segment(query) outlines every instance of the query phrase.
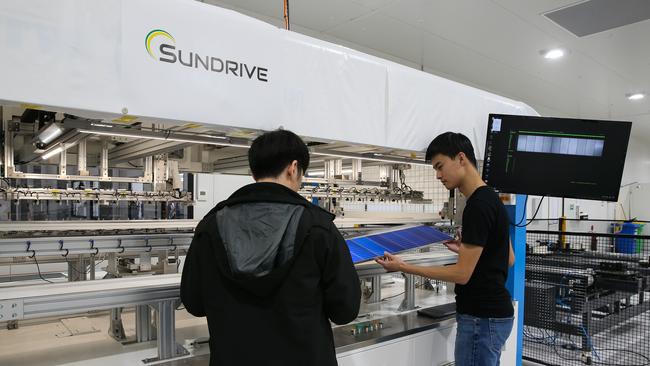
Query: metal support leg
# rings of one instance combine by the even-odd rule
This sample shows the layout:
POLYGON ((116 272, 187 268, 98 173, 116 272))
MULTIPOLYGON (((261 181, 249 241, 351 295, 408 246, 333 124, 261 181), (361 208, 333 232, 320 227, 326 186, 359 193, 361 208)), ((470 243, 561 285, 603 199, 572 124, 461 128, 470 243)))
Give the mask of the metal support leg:
POLYGON ((59 171, 59 177, 63 177, 67 176, 67 152, 66 147, 63 143, 62 146, 62 150, 60 154, 59 171))
POLYGON ((85 264, 86 260, 81 254, 78 258, 74 259, 70 259, 67 261, 68 269, 68 281, 72 282, 75 281, 83 281, 87 279, 86 274, 86 268, 85 264))
POLYGON ((100 164, 100 176, 105 179, 108 178, 108 141, 104 140, 103 142, 102 140, 102 146, 100 164))
POLYGON ((405 274, 405 284, 404 299, 398 309, 398 311, 402 311, 411 310, 415 309, 415 276, 411 274, 405 274))
POLYGON ((362 174, 362 160, 360 159, 352 159, 352 180, 356 181, 360 183, 363 179, 362 174))
POLYGON ((175 335, 175 299, 158 302, 156 315, 157 323, 157 335, 158 357, 154 359, 147 359, 142 361, 148 363, 168 359, 185 355, 189 353, 181 346, 176 344, 175 335))
POLYGON ((151 310, 149 305, 140 305, 136 307, 135 311, 136 329, 136 336, 137 342, 147 342, 156 339, 156 332, 155 328, 152 324, 151 310))
POLYGON ((149 183, 153 182, 153 156, 149 156, 145 158, 144 159, 144 180, 149 183))
POLYGON ((379 303, 381 300, 381 276, 378 275, 371 278, 371 286, 372 292, 370 296, 367 301, 369 303, 379 303))
POLYGON ((90 264, 89 273, 89 279, 91 280, 95 280, 96 264, 96 259, 94 255, 92 255, 90 259, 90 261, 89 266, 90 264))
POLYGON ((78 175, 85 176, 89 175, 87 168, 87 142, 85 138, 78 142, 78 158, 77 162, 78 170, 78 175))
POLYGON ((157 320, 158 330, 157 328, 158 351, 158 356, 159 360, 172 358, 176 355, 175 332, 175 315, 172 301, 165 301, 158 304, 157 320))
POLYGON ((4 135, 5 139, 4 144, 4 176, 8 177, 15 172, 14 159, 14 134, 10 126, 11 122, 3 119, 4 135))
POLYGON ((592 355, 593 351, 591 343, 589 339, 589 335, 591 331, 591 312, 589 311, 582 314, 582 328, 583 334, 581 335, 582 361, 589 365, 591 364, 593 359, 592 355))
POLYGON ((122 341, 126 340, 126 336, 124 330, 121 316, 122 312, 122 308, 112 308, 111 311, 109 334, 110 336, 118 341, 122 342, 122 341))

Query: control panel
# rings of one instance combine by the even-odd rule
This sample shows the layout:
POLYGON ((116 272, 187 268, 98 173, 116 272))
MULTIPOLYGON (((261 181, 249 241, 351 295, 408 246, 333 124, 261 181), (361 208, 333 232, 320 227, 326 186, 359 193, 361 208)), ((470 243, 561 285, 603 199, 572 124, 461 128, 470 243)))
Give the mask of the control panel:
POLYGON ((357 336, 365 334, 368 334, 384 329, 384 323, 378 320, 373 321, 365 322, 355 324, 350 327, 349 334, 353 336, 357 336))

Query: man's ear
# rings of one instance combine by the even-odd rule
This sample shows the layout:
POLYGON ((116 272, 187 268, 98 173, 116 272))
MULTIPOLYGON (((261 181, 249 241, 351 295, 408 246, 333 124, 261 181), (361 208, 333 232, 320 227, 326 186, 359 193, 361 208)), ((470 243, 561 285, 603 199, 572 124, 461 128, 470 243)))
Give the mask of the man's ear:
POLYGON ((459 152, 457 156, 459 162, 463 167, 466 164, 467 160, 467 159, 466 155, 462 152, 459 152))
POLYGON ((299 171, 298 162, 297 160, 293 160, 288 167, 288 174, 291 176, 297 176, 299 175, 299 171))

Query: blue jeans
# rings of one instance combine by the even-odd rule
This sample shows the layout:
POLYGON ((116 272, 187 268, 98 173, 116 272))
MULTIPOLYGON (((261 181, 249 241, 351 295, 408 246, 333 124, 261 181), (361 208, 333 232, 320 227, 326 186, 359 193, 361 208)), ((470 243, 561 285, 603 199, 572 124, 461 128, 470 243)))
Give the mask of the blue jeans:
POLYGON ((500 361, 501 349, 510 335, 513 325, 513 318, 480 318, 464 314, 457 314, 456 318, 457 322, 457 331, 455 347, 455 366, 500 366, 500 361))

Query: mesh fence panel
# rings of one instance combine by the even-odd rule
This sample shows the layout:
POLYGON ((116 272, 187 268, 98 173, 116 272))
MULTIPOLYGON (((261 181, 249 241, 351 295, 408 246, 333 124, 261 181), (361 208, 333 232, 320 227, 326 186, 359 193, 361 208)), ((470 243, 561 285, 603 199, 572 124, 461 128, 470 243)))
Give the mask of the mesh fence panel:
POLYGON ((637 236, 633 235, 529 230, 527 236, 523 358, 547 365, 588 365, 635 366, 650 365, 650 308, 648 280, 650 275, 648 264, 650 252, 650 236, 637 236))

